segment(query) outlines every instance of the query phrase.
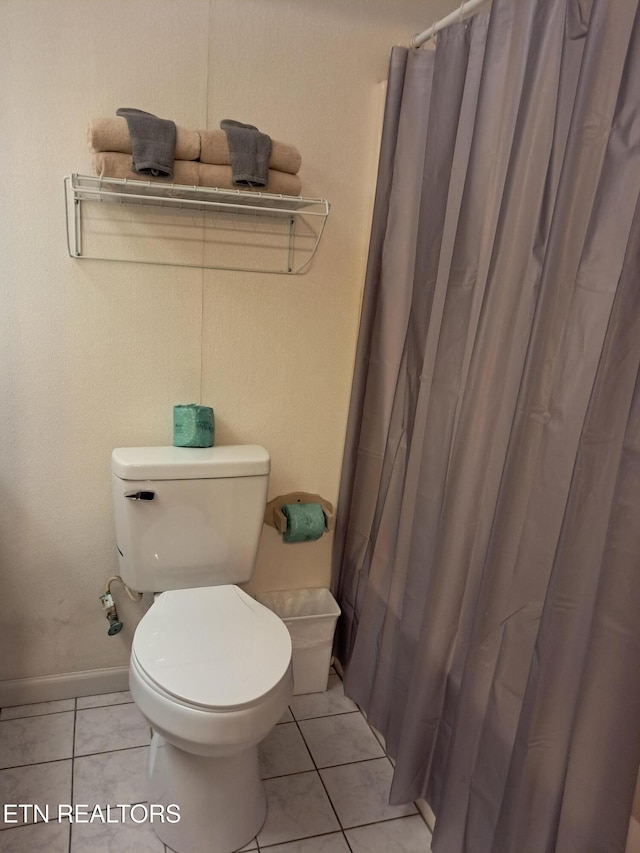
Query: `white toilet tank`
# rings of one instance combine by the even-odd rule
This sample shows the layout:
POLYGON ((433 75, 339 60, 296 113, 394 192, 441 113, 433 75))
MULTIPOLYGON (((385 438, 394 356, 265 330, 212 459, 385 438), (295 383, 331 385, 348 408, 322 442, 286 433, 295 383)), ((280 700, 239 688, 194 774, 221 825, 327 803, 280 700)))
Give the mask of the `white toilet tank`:
POLYGON ((253 573, 266 504, 270 457, 266 449, 256 444, 203 448, 161 447, 116 448, 112 453, 111 464, 116 536, 122 580, 137 591, 158 591, 241 583, 249 580, 253 573))

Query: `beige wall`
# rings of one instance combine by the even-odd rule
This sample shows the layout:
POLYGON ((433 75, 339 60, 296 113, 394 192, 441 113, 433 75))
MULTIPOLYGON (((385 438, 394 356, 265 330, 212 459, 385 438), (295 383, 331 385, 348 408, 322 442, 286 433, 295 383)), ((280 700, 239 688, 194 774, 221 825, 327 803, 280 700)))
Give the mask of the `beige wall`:
MULTIPOLYGON (((371 0, 0 0, 2 122, 0 283, 1 295, 0 605, 2 609, 1 680, 126 665, 130 640, 140 609, 124 600, 120 609, 126 627, 121 635, 108 639, 97 599, 105 580, 116 572, 109 477, 109 453, 114 446, 171 443, 172 405, 196 400, 215 407, 218 443, 259 442, 269 448, 274 462, 269 496, 295 489, 316 491, 336 502, 374 183, 381 81, 385 78, 389 49, 457 5, 457 1, 371 0), (317 259, 307 276, 287 277, 70 259, 66 252, 61 179, 70 172, 91 173, 85 131, 90 118, 113 114, 119 106, 138 106, 191 128, 216 127, 226 116, 252 122, 276 138, 294 143, 302 151, 303 194, 328 198, 333 207, 317 259)), ((284 546, 272 529, 264 528, 253 590, 328 584, 330 537, 309 545, 284 546)))

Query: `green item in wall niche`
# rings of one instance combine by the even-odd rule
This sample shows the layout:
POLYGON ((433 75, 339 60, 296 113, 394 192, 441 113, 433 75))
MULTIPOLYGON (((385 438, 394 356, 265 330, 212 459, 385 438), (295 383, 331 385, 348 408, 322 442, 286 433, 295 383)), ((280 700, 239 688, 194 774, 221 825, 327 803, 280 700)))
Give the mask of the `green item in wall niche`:
POLYGON ((215 426, 214 421, 214 413, 211 407, 193 404, 174 405, 173 412, 173 445, 179 447, 210 447, 214 445, 215 426))

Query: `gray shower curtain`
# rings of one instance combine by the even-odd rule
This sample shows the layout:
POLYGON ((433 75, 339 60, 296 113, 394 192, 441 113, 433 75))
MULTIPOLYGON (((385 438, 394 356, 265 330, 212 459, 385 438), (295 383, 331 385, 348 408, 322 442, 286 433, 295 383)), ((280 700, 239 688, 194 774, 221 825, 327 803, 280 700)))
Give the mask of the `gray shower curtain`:
POLYGON ((617 853, 623 852, 640 749, 640 0, 494 0, 492 11, 441 32, 436 51, 392 51, 372 233, 336 527, 333 589, 342 609, 335 651, 345 670, 345 690, 362 706, 396 760, 391 802, 426 797, 436 815, 435 853, 617 853))

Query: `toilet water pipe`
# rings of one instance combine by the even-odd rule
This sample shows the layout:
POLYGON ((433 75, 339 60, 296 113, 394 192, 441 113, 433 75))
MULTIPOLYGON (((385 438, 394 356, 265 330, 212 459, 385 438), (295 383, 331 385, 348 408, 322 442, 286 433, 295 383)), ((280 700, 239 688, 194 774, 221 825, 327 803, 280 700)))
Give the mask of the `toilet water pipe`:
POLYGON ((104 593, 99 597, 102 607, 109 622, 108 635, 111 636, 118 634, 123 628, 123 623, 119 620, 114 599, 111 590, 111 584, 117 581, 121 583, 125 590, 129 598, 133 601, 139 601, 142 597, 142 593, 131 590, 124 582, 120 576, 113 576, 105 583, 104 593))

